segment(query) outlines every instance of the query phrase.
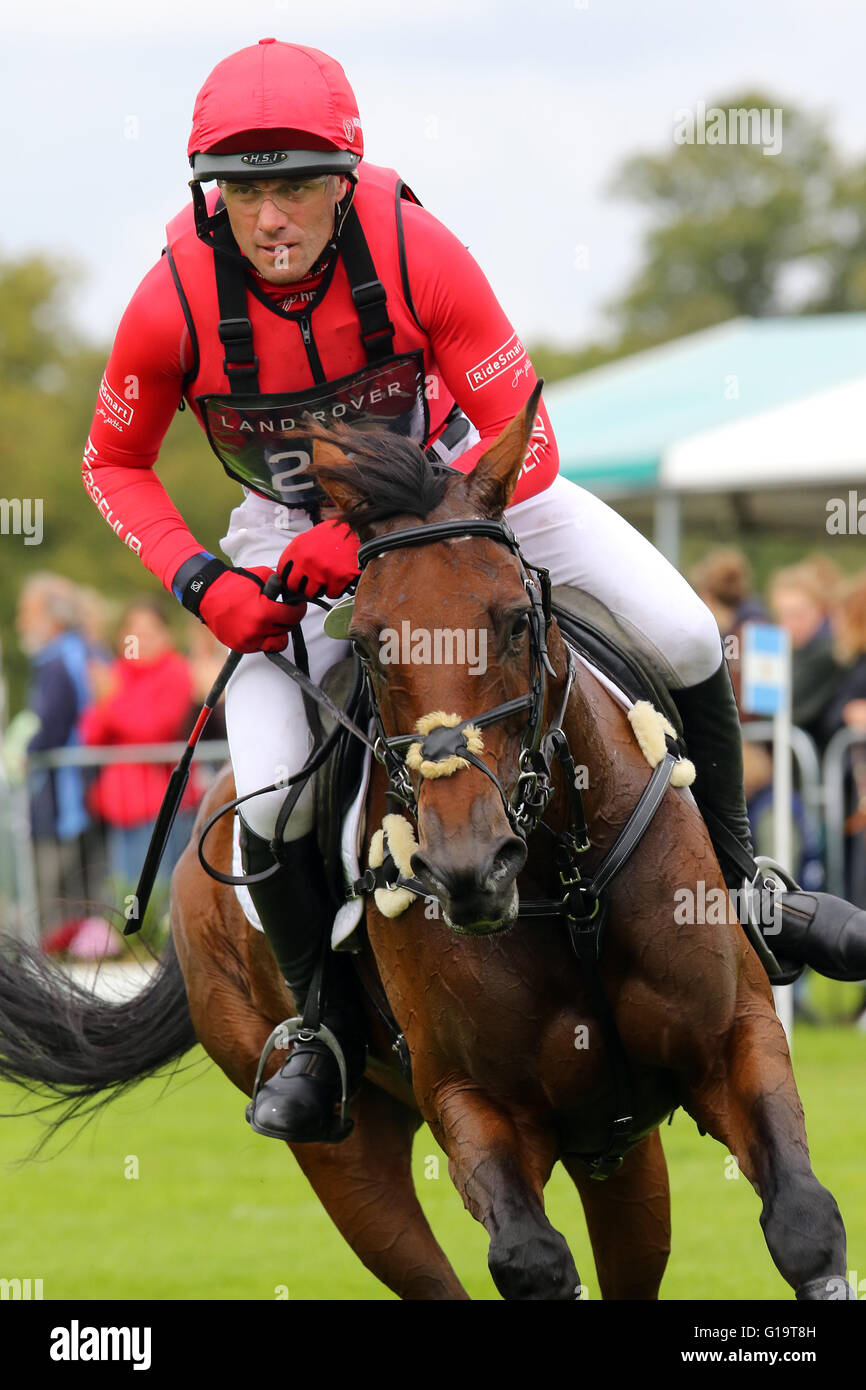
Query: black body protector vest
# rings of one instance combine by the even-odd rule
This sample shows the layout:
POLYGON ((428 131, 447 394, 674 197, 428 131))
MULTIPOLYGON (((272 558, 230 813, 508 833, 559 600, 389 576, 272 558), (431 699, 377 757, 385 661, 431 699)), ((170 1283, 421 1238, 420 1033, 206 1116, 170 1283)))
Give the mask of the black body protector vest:
MULTIPOLYGON (((326 380, 306 314, 298 318, 315 383, 299 391, 263 395, 258 388, 258 364, 248 310, 246 272, 223 208, 209 221, 213 230, 204 238, 213 248, 220 319, 218 331, 224 350, 224 367, 231 393, 196 396, 210 444, 228 474, 247 488, 287 507, 304 509, 317 522, 326 497, 312 474, 312 440, 296 433, 303 430, 306 415, 326 427, 340 420, 354 427, 383 427, 424 444, 429 432, 423 349, 393 353, 394 327, 388 316, 386 289, 378 277, 358 214, 351 203, 343 219, 336 245, 349 279, 367 365, 336 380, 326 380)), ((474 427, 455 403, 437 440, 426 452, 432 462, 446 463, 467 449, 474 427)), ((327 292, 337 262, 333 253, 317 297, 327 292)), ((401 183, 397 195, 418 200, 401 183)))

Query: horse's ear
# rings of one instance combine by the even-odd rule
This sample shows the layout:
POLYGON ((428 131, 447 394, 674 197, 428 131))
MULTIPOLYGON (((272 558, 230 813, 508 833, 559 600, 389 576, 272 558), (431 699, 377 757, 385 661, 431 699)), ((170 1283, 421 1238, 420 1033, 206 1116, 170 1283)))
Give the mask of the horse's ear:
POLYGON ((360 495, 355 483, 353 465, 341 448, 330 441, 319 438, 313 435, 313 472, 318 482, 341 513, 347 513, 360 501, 360 495))
POLYGON ((466 489, 472 503, 483 516, 492 517, 501 515, 509 504, 515 489, 534 425, 543 382, 539 380, 526 404, 481 457, 466 478, 466 489))

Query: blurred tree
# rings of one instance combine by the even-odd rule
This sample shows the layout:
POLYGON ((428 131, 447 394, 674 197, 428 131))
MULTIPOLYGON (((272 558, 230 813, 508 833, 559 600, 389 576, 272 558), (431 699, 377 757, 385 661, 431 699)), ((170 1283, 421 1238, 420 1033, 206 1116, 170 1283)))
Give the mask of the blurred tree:
POLYGON ((45 386, 56 388, 63 382, 63 362, 78 346, 66 316, 64 285, 70 282, 70 266, 40 257, 0 264, 0 303, 3 309, 0 324, 0 378, 4 385, 45 386))
MULTIPOLYGON (((80 283, 81 271, 76 267, 40 258, 0 259, 0 489, 5 506, 0 509, 0 642, 2 674, 9 687, 9 710, 14 713, 24 702, 27 662, 18 645, 13 623, 18 595, 23 582, 37 570, 56 570, 122 604, 135 594, 160 591, 158 582, 114 535, 85 493, 81 479, 81 461, 108 348, 87 346, 72 331, 66 315, 67 288, 80 283), (42 538, 15 533, 15 499, 39 506, 42 538)), ((224 476, 191 412, 174 420, 157 465, 161 479, 202 544, 216 553, 231 507, 240 500, 239 487, 224 476)), ((183 633, 186 615, 178 608, 178 632, 183 633)))
POLYGON ((835 312, 853 310, 866 311, 866 162, 842 171, 834 186, 831 212, 834 235, 826 255, 829 273, 826 293, 817 297, 812 307, 821 312, 835 312))
POLYGON ((661 154, 640 154, 627 159, 610 184, 612 195, 639 203, 648 216, 640 267, 622 295, 607 305, 613 329, 606 342, 566 348, 537 343, 530 350, 539 374, 551 381, 740 315, 829 312, 866 309, 866 164, 846 165, 831 143, 825 118, 756 90, 707 103, 707 121, 714 110, 780 112, 768 130, 781 135, 779 153, 765 153, 761 143, 678 143, 673 131, 670 149, 661 154))
POLYGON ((819 272, 831 244, 830 209, 840 168, 822 119, 765 93, 752 91, 713 101, 706 111, 764 111, 773 114, 780 148, 774 153, 763 143, 675 143, 664 155, 639 155, 627 160, 610 187, 614 195, 642 203, 650 217, 642 266, 625 293, 610 306, 620 331, 660 341, 740 315, 759 316, 805 308, 809 301, 791 289, 792 270, 819 272))

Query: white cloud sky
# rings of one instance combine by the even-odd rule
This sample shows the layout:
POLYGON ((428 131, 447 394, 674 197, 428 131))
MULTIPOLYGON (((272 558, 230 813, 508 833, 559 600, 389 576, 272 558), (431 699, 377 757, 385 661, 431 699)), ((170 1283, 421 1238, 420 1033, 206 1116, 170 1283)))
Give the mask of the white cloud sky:
POLYGON ((318 46, 341 60, 358 95, 368 159, 396 167, 425 203, 469 245, 523 336, 584 342, 600 330, 602 304, 622 288, 639 254, 640 209, 610 201, 604 189, 625 155, 670 144, 674 110, 758 85, 779 99, 825 111, 840 147, 866 157, 866 87, 861 76, 866 22, 860 0, 731 0, 723 8, 685 0, 579 0, 546 0, 529 7, 512 0, 437 0, 436 5, 410 6, 403 0, 253 0, 239 7, 236 0, 145 0, 138 5, 90 0, 70 6, 51 0, 4 15, 0 32, 5 59, 0 105, 6 161, 0 255, 40 252, 78 261, 84 274, 69 286, 74 320, 91 339, 108 340, 135 285, 163 248, 163 223, 188 199, 185 149, 194 95, 212 66, 228 53, 267 35, 318 46), (576 247, 587 247, 588 264, 576 265, 576 247))

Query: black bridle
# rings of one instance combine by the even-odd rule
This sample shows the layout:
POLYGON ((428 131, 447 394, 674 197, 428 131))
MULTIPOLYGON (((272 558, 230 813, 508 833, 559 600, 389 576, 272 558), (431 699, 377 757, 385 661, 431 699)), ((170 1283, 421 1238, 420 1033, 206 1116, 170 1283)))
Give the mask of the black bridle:
MULTIPOLYGON (((421 758, 434 764, 456 756, 480 771, 495 784, 512 830, 524 840, 534 831, 545 812, 553 791, 549 755, 561 726, 574 678, 574 659, 570 649, 563 697, 554 723, 545 732, 543 724, 549 676, 557 676, 547 652, 547 633, 552 619, 550 578, 547 570, 526 563, 517 540, 506 521, 470 519, 439 522, 397 530, 361 544, 357 562, 362 573, 370 562, 390 552, 446 540, 482 536, 507 546, 519 564, 521 581, 531 603, 528 615, 530 646, 529 691, 453 726, 437 725, 420 742, 421 758), (518 778, 509 796, 497 776, 467 744, 466 728, 487 728, 524 711, 528 712, 518 759, 518 778), (531 568, 539 578, 536 584, 528 574, 531 568)), ((375 732, 374 755, 384 765, 388 778, 388 798, 417 818, 418 802, 404 755, 410 746, 420 740, 417 733, 386 735, 370 674, 370 664, 359 651, 375 732)))

